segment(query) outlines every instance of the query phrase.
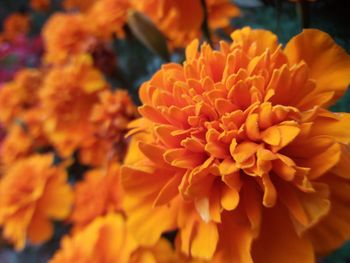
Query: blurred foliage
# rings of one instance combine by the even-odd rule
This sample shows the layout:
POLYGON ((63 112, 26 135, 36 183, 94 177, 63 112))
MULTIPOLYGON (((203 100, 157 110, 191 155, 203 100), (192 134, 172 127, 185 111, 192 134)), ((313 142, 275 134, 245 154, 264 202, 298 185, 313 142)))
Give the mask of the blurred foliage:
POLYGON ((336 251, 326 258, 322 263, 349 263, 350 261, 350 243, 348 243, 340 249, 336 251))
MULTIPOLYGON (((286 43, 289 39, 301 31, 301 19, 295 4, 285 0, 264 0, 261 4, 256 0, 252 1, 244 0, 239 3, 244 3, 243 12, 243 16, 231 22, 234 28, 238 28, 246 25, 256 28, 262 28, 270 30, 276 33, 282 43, 286 43)), ((120 40, 115 42, 113 48, 117 54, 117 58, 118 70, 108 77, 113 85, 126 88, 131 92, 135 100, 137 100, 137 91, 140 84, 151 76, 164 62, 161 58, 156 56, 145 47, 131 35, 131 32, 127 32, 128 36, 125 40, 120 40)), ((350 53, 350 0, 320 0, 314 3, 310 3, 310 26, 327 32, 343 47, 350 53)), ((28 247, 23 252, 16 254, 12 253, 8 248, 3 248, 0 254, 0 263, 45 263, 51 254, 57 248, 58 240, 54 239, 47 244, 41 247, 28 247)), ((28 8, 29 0, 0 0, 0 25, 7 15, 15 11, 20 11, 25 12, 28 8)), ((33 26, 31 35, 38 35, 45 20, 54 12, 60 11, 59 0, 54 0, 50 12, 46 13, 32 13, 33 26)), ((345 263, 350 262, 350 243, 320 262, 325 263, 345 263)), ((333 110, 343 112, 350 112, 350 91, 337 104, 332 107, 333 110)), ((179 62, 183 59, 183 54, 180 52, 172 55, 171 60, 179 62)), ((61 231, 67 231, 58 225, 57 228, 61 231)), ((12 61, 10 58, 7 66, 11 65, 12 61)))

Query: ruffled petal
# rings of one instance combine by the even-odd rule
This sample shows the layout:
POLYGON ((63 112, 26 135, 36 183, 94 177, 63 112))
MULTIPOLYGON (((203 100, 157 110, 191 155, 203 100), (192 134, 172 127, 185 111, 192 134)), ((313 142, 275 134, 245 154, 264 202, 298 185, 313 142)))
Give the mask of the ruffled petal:
POLYGON ((329 174, 324 181, 330 187, 331 195, 330 202, 331 200, 331 208, 327 216, 322 219, 314 228, 309 231, 309 235, 317 253, 320 254, 325 255, 338 248, 346 241, 350 238, 350 209, 349 211, 350 204, 350 181, 336 177, 335 175, 329 174))
POLYGON ((220 237, 218 246, 218 250, 215 255, 213 261, 214 263, 229 262, 252 263, 254 262, 251 256, 251 248, 254 236, 248 221, 243 220, 240 218, 241 214, 239 215, 235 212, 227 212, 223 213, 222 220, 222 224, 218 225, 219 229, 220 237))
POLYGON ((197 231, 193 237, 191 247, 191 254, 193 257, 210 260, 211 259, 216 249, 217 244, 218 240, 218 232, 216 223, 209 222, 211 223, 200 222, 197 227, 197 231))
POLYGON ((315 79, 316 81, 316 89, 308 96, 310 100, 316 95, 321 94, 319 93, 335 92, 332 101, 333 102, 344 94, 350 82, 350 56, 339 46, 335 42, 328 34, 314 29, 308 29, 290 40, 285 49, 285 52, 291 65, 296 64, 304 60, 310 69, 310 78, 315 79))
POLYGON ((172 201, 168 206, 153 207, 154 197, 146 198, 148 199, 130 198, 126 197, 124 201, 125 207, 128 217, 127 225, 129 229, 136 239, 141 245, 154 245, 159 239, 162 233, 176 229, 175 228, 177 210, 178 212, 176 200, 172 201))
POLYGON ((249 54, 255 55, 256 56, 261 54, 268 49, 272 52, 277 49, 278 45, 278 40, 277 36, 269 31, 265 30, 253 30, 249 27, 244 27, 243 29, 234 31, 231 36, 234 42, 234 44, 241 45, 245 51, 249 54))
POLYGON ((287 213, 283 208, 277 206, 271 209, 265 209, 263 213, 263 220, 259 237, 253 244, 252 251, 254 263, 296 263, 294 262, 303 263, 315 263, 315 258, 311 241, 306 237, 299 237, 294 229, 294 227, 287 213))

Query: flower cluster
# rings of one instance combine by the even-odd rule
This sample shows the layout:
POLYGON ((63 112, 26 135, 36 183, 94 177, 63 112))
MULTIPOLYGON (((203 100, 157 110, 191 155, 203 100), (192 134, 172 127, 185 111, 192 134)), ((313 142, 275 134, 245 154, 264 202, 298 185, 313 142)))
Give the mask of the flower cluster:
POLYGON ((67 217, 69 213, 72 200, 72 189, 67 183, 67 174, 64 166, 53 166, 54 158, 51 154, 44 155, 33 155, 25 159, 19 160, 12 165, 8 167, 6 172, 0 183, 0 223, 3 227, 3 236, 15 244, 16 249, 20 249, 24 248, 27 236, 32 243, 41 243, 50 239, 54 231, 53 226, 49 219, 61 220, 67 217))
MULTIPOLYGON (((120 183, 120 164, 123 160, 128 143, 124 138, 129 121, 137 117, 137 110, 127 92, 119 89, 114 89, 106 80, 103 73, 95 66, 95 58, 90 52, 95 40, 92 28, 85 26, 85 14, 54 14, 43 29, 45 52, 41 66, 37 68, 26 68, 19 70, 11 81, 4 84, 0 91, 0 123, 5 132, 0 148, 0 224, 3 234, 3 238, 18 250, 23 249, 28 241, 33 244, 41 244, 51 239, 56 231, 52 221, 73 224, 72 234, 77 234, 77 240, 84 233, 79 233, 87 226, 87 233, 95 232, 96 218, 106 216, 107 226, 102 228, 109 229, 108 222, 113 222, 112 229, 115 233, 124 228, 125 221, 121 216, 125 214, 122 205, 122 194, 120 183), (88 171, 79 178, 69 172, 76 165, 85 165, 88 171), (120 221, 120 225, 109 217, 120 221), (104 188, 101 193, 95 189, 104 188), (90 202, 90 206, 86 206, 86 202, 90 202), (68 36, 62 38, 62 33, 68 36), (92 46, 88 43, 90 38, 92 46)), ((27 26, 15 17, 11 23, 17 23, 15 35, 20 32, 27 33, 27 26)), ((113 259, 125 258, 119 251, 110 251, 113 259)), ((44 8, 47 2, 33 1, 39 7, 44 8)), ((133 241, 133 246, 126 244, 132 252, 138 248, 133 241)), ((11 26, 4 26, 6 32, 10 30, 11 26)), ((100 239, 99 243, 104 244, 107 240, 100 239)), ((119 235, 116 240, 121 240, 125 238, 119 235)))
MULTIPOLYGON (((168 0, 156 0, 144 1, 132 0, 134 8, 140 12, 145 13, 158 27, 169 40, 170 45, 174 47, 183 47, 190 43, 194 39, 200 37, 201 29, 202 28, 205 16, 203 4, 200 0, 189 1, 183 0, 174 1, 168 0)), ((206 0, 208 20, 209 27, 213 30, 227 27, 229 24, 230 18, 239 16, 240 12, 238 8, 229 1, 225 0, 206 0)))
MULTIPOLYGON (((87 52, 100 43, 104 43, 109 40, 114 36, 124 37, 124 27, 127 21, 128 11, 135 10, 147 16, 164 35, 168 40, 170 46, 175 47, 184 47, 193 39, 201 36, 201 31, 205 16, 204 9, 200 0, 187 1, 183 0, 174 1, 166 0, 153 0, 149 1, 127 0, 71 1, 67 0, 63 2, 67 9, 77 8, 83 11, 82 13, 63 13, 52 16, 44 29, 43 34, 46 40, 47 58, 47 62, 53 63, 65 61, 71 54, 83 53, 87 52)), ((228 27, 230 18, 239 16, 240 12, 238 8, 228 0, 206 0, 209 28, 213 30, 228 27)))
MULTIPOLYGON (((284 48, 272 32, 246 27, 232 32, 230 42, 221 41, 212 45, 199 42, 205 22, 210 34, 216 30, 229 27, 231 18, 240 15, 239 9, 228 0, 148 0, 102 0, 94 1, 64 0, 63 8, 75 11, 54 13, 43 27, 42 34, 45 50, 39 67, 22 69, 0 89, 0 126, 5 130, 0 147, 0 224, 3 239, 17 251, 24 249, 27 243, 41 245, 56 236, 61 238, 60 248, 52 256, 49 263, 138 263, 142 262, 173 263, 281 263, 316 263, 316 257, 330 252, 342 245, 350 236, 350 195, 349 163, 350 159, 350 113, 333 113, 327 108, 344 94, 350 83, 350 56, 325 33, 317 30, 306 30, 291 39, 284 48), (113 86, 108 78, 117 68, 112 44, 119 38, 127 37, 125 26, 133 11, 148 17, 166 38, 172 50, 186 46, 184 63, 165 63, 139 90, 141 106, 137 108, 127 91, 113 86), (67 233, 59 234, 55 227, 66 224, 67 233)), ((15 18, 12 26, 3 27, 14 36, 29 31, 23 19, 15 18)), ((32 8, 38 11, 50 9, 50 0, 31 1, 32 8)))

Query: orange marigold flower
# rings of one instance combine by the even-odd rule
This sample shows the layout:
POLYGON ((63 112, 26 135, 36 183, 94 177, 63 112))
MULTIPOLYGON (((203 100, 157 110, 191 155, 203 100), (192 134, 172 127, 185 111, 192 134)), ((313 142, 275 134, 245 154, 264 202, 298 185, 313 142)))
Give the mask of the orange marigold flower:
POLYGON ((81 231, 71 236, 64 237, 61 243, 61 248, 48 263, 69 263, 77 261, 80 263, 88 263, 92 262, 97 263, 104 263, 108 262, 113 263, 128 263, 131 253, 137 246, 137 244, 126 228, 126 223, 122 216, 117 214, 109 214, 109 215, 95 219, 93 222, 81 231))
POLYGON ((124 36, 123 26, 124 26, 126 21, 128 8, 129 8, 129 0, 98 0, 94 5, 87 14, 87 21, 93 21, 90 25, 94 34, 104 39, 108 39, 112 38, 113 34, 117 34, 117 36, 122 37, 124 36))
POLYGON ((107 90, 99 93, 99 102, 95 104, 92 110, 90 120, 93 127, 94 136, 87 140, 85 140, 80 150, 80 160, 83 164, 95 166, 101 166, 113 160, 118 161, 123 161, 127 147, 127 143, 124 136, 128 128, 129 122, 137 117, 137 111, 135 106, 127 92, 122 90, 113 91, 107 90))
POLYGON ((44 27, 42 33, 46 50, 45 61, 49 63, 61 63, 66 61, 73 55, 77 55, 85 53, 89 50, 92 45, 94 45, 95 39, 90 29, 89 24, 84 15, 77 13, 72 13, 68 14, 64 13, 57 13, 50 17, 50 18, 44 27))
POLYGON ((92 135, 92 129, 89 118, 93 106, 98 100, 98 93, 108 86, 101 73, 93 67, 93 62, 90 56, 85 55, 74 58, 69 64, 52 68, 45 79, 40 94, 43 112, 46 114, 47 118, 44 124, 44 129, 47 136, 58 152, 63 156, 69 156, 88 138, 92 135))
POLYGON ((40 108, 33 108, 22 113, 20 117, 7 129, 7 132, 0 146, 0 161, 1 165, 8 165, 21 158, 26 157, 33 153, 37 150, 48 145, 43 129, 43 125, 45 118, 45 116, 40 108))
POLYGON ((17 13, 13 13, 6 18, 3 25, 3 30, 2 37, 4 40, 11 41, 17 38, 18 36, 25 35, 30 31, 30 18, 28 14, 17 13))
POLYGON ((8 165, 13 162, 21 158, 28 156, 32 151, 33 144, 33 140, 29 134, 25 131, 25 127, 23 127, 19 124, 14 124, 8 131, 6 136, 4 140, 2 141, 0 151, 0 161, 1 165, 8 165))
POLYGON ((41 71, 34 69, 25 69, 20 71, 16 74, 15 79, 11 82, 5 84, 0 90, 0 103, 1 107, 0 114, 0 122, 5 126, 9 126, 16 118, 20 118, 23 113, 27 110, 37 105, 38 101, 38 92, 42 82, 43 75, 41 71))
POLYGON ((0 224, 3 228, 3 236, 8 240, 14 244, 17 250, 23 249, 27 237, 33 244, 41 243, 50 239, 53 233, 53 226, 50 220, 64 220, 69 214, 72 201, 72 192, 70 186, 66 183, 67 175, 63 166, 53 166, 54 157, 50 154, 46 155, 34 155, 28 158, 20 160, 9 167, 4 176, 0 182, 0 224))
POLYGON ((75 199, 73 212, 71 216, 71 220, 73 223, 76 230, 86 226, 99 216, 103 216, 111 212, 118 212, 122 211, 122 190, 120 184, 120 165, 117 163, 113 163, 107 168, 102 168, 89 171, 84 175, 84 180, 76 185, 75 192, 75 199))
MULTIPOLYGON (((92 128, 92 132, 90 137, 85 139, 82 143, 79 148, 79 162, 82 164, 93 167, 100 167, 105 165, 111 161, 118 161, 122 159, 121 152, 117 151, 116 150, 112 141, 99 138, 95 135, 92 128)), ((117 147, 121 146, 118 143, 117 147)), ((125 149, 124 145, 122 148, 125 149)))
POLYGON ((105 138, 117 141, 119 141, 123 134, 127 129, 129 122, 134 119, 137 115, 137 110, 135 105, 132 100, 127 91, 119 90, 112 92, 110 90, 106 90, 99 94, 100 101, 94 107, 91 114, 91 122, 94 124, 97 135, 101 138, 105 138))
POLYGON ((206 0, 208 12, 208 23, 210 28, 213 29, 224 28, 230 25, 230 20, 231 18, 240 16, 240 9, 229 0, 206 0))
POLYGON ((178 257, 167 240, 161 238, 154 246, 148 247, 140 247, 130 233, 127 227, 127 223, 121 214, 110 213, 103 217, 99 217, 79 232, 75 232, 72 236, 68 236, 64 237, 61 243, 61 248, 48 263, 70 263, 79 260, 78 263, 88 263, 92 262, 97 263, 135 263, 146 262, 169 263, 175 263, 196 262, 181 259, 178 257))
POLYGON ((86 12, 97 2, 101 0, 64 0, 63 3, 62 2, 64 8, 68 10, 71 9, 78 9, 82 12, 86 12))
POLYGON ((32 9, 38 11, 46 11, 50 8, 51 0, 31 0, 30 3, 32 9))
POLYGON ((23 127, 26 132, 31 139, 34 140, 34 146, 36 150, 37 150, 48 145, 48 141, 44 130, 44 124, 46 120, 46 116, 41 106, 37 106, 26 111, 21 114, 21 116, 19 120, 19 124, 23 125, 23 127))
POLYGON ((171 45, 175 47, 183 47, 198 36, 200 32, 202 23, 204 16, 200 0, 195 0, 191 1, 183 0, 174 1, 168 0, 157 0, 143 1, 133 0, 133 7, 140 12, 145 14, 150 17, 150 18, 160 30, 168 39, 171 45))
POLYGON ((315 262, 315 254, 325 253, 338 247, 350 236, 350 197, 346 194, 350 189, 349 163, 350 157, 350 114, 329 112, 326 108, 344 93, 350 83, 350 56, 333 41, 329 35, 317 30, 307 30, 292 39, 284 49, 278 43, 277 37, 268 31, 245 28, 232 33, 233 44, 221 42, 219 50, 213 50, 206 43, 198 50, 198 41, 194 41, 186 49, 186 60, 183 65, 173 64, 164 65, 140 90, 140 98, 144 105, 138 109, 143 117, 130 125, 134 129, 131 133, 139 132, 131 146, 126 166, 122 168, 122 182, 127 195, 126 204, 131 229, 142 244, 154 243, 164 231, 179 229, 177 247, 187 255, 203 259, 213 259, 217 262, 299 262, 310 263, 315 262))
MULTIPOLYGON (((200 0, 191 0, 193 1, 181 0, 174 1, 170 0, 154 0, 144 1, 132 0, 132 4, 134 8, 150 17, 153 22, 157 25, 162 32, 169 40, 171 46, 176 47, 183 47, 193 40, 201 35, 202 26, 204 18, 203 8, 200 0)), ((228 0, 206 0, 207 6, 209 27, 215 29, 227 26, 231 17, 239 16, 239 9, 228 0)))

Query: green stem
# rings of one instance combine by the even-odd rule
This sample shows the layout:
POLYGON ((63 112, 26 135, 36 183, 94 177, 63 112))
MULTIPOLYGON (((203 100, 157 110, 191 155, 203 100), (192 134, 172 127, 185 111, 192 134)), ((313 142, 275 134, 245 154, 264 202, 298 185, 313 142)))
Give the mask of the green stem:
POLYGON ((213 44, 211 39, 211 35, 208 22, 208 16, 206 0, 201 0, 202 8, 203 8, 204 18, 202 26, 202 30, 205 38, 212 47, 212 43, 213 44))
POLYGON ((297 3, 297 7, 301 22, 301 24, 302 28, 309 28, 310 26, 310 3, 306 0, 301 0, 297 3))

